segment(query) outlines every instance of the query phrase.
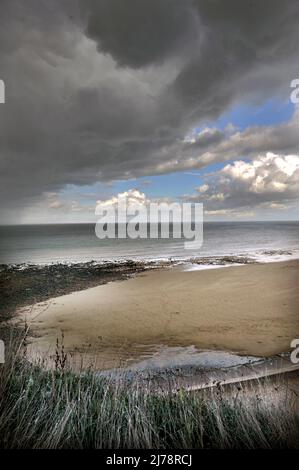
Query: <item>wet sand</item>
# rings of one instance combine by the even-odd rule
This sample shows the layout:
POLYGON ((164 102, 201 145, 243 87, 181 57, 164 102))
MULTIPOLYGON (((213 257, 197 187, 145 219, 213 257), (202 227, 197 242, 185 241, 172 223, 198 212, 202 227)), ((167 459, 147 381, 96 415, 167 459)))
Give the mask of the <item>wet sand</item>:
POLYGON ((97 367, 106 368, 140 361, 155 353, 159 347, 194 347, 201 350, 231 351, 241 355, 270 356, 289 350, 291 340, 299 336, 299 260, 276 263, 260 264, 199 271, 184 271, 181 267, 159 270, 141 274, 129 280, 114 282, 56 298, 36 305, 20 314, 23 319, 26 314, 33 335, 32 346, 45 355, 54 353, 56 340, 63 330, 66 351, 84 353, 86 357, 97 356, 97 367))

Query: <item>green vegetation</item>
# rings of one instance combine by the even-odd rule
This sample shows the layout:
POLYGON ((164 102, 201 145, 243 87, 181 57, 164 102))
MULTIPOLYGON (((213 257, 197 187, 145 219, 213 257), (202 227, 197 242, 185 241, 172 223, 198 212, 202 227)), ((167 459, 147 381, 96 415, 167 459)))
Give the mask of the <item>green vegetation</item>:
POLYGON ((175 448, 271 448, 296 447, 299 443, 299 418, 287 394, 282 401, 268 395, 278 388, 264 382, 235 385, 225 389, 217 388, 193 393, 181 392, 177 393, 167 392, 157 395, 137 386, 132 387, 101 378, 92 371, 76 374, 67 369, 64 356, 57 353, 54 370, 45 370, 42 366, 30 364, 18 349, 10 347, 5 365, 0 365, 0 448, 175 448))

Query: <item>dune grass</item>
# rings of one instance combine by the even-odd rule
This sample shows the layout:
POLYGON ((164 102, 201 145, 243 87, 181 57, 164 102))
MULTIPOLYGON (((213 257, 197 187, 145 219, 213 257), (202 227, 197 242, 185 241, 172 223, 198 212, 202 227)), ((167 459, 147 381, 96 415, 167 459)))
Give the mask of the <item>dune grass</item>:
POLYGON ((106 448, 110 449, 141 448, 173 449, 196 448, 280 448, 299 447, 299 418, 292 403, 292 398, 284 391, 285 397, 278 400, 270 395, 274 390, 273 385, 262 381, 248 384, 238 384, 224 388, 217 388, 194 393, 181 392, 173 393, 169 391, 162 394, 153 394, 142 384, 131 387, 123 382, 116 383, 110 380, 102 378, 90 370, 79 374, 67 369, 64 356, 58 353, 53 370, 46 370, 39 365, 33 365, 21 354, 21 348, 10 347, 7 352, 6 363, 0 366, 0 448, 106 448))

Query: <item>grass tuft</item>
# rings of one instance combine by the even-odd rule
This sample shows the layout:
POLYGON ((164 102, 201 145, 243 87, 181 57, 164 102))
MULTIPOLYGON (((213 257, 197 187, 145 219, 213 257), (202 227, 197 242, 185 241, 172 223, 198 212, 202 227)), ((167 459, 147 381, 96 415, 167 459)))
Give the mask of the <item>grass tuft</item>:
POLYGON ((183 391, 176 393, 168 391, 162 394, 153 394, 143 385, 131 387, 123 382, 116 383, 100 377, 96 373, 89 371, 78 374, 67 369, 64 356, 60 357, 57 350, 55 370, 47 370, 40 364, 33 365, 20 352, 21 348, 9 347, 5 364, 0 366, 0 448, 105 448, 109 449, 126 448, 176 449, 209 448, 290 448, 299 446, 299 418, 291 395, 286 388, 278 384, 284 390, 278 400, 276 395, 271 396, 275 387, 265 381, 237 384, 224 389, 220 387, 199 392, 188 393, 183 391))

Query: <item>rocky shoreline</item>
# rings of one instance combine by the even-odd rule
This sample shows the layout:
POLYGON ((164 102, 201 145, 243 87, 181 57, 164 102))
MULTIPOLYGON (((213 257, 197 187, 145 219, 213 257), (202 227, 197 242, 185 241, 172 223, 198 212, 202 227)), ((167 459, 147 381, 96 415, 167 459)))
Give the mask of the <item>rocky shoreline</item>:
MULTIPOLYGON (((175 267, 181 264, 186 264, 186 260, 182 261, 169 259, 152 262, 134 261, 130 260, 100 263, 93 261, 88 263, 37 265, 30 264, 16 265, 0 265, 0 283, 2 295, 0 322, 12 317, 17 308, 34 304, 55 297, 118 280, 124 280, 143 272, 155 269, 161 271, 154 274, 154 279, 158 276, 182 276, 181 269, 168 272, 167 268, 175 267)), ((157 387, 167 388, 171 385, 172 390, 176 387, 192 390, 213 386, 217 381, 225 383, 235 379, 233 371, 237 372, 237 377, 243 376, 248 380, 261 376, 267 375, 270 367, 272 373, 282 373, 290 371, 290 359, 283 354, 278 357, 271 356, 267 359, 261 357, 253 361, 248 359, 248 363, 235 367, 213 367, 210 371, 205 367, 195 365, 167 367, 144 372, 128 368, 125 378, 133 381, 143 379, 157 387), (248 366, 252 370, 248 375, 248 366)), ((242 257, 227 257, 222 257, 190 259, 188 264, 222 265, 259 264, 253 259, 242 257)), ((264 270, 269 268, 265 266, 249 266, 241 270, 243 274, 249 270, 264 270)), ((217 269, 218 273, 204 273, 199 276, 222 276, 222 270, 217 269)), ((122 289, 122 285, 113 284, 102 288, 122 289)), ((226 276, 237 271, 228 269, 223 275, 226 276)), ((275 262, 271 270, 281 269, 275 262)), ((144 276, 133 281, 144 282, 144 276)), ((0 326, 0 330, 10 323, 5 322, 0 326)), ((287 350, 282 347, 280 351, 287 350)), ((123 379, 123 371, 121 373, 123 379)))
POLYGON ((117 280, 122 280, 145 270, 145 264, 136 262, 96 264, 93 262, 88 263, 79 263, 70 265, 66 264, 38 265, 29 264, 11 265, 0 265, 0 284, 1 294, 0 317, 2 320, 10 317, 17 308, 23 307, 55 297, 78 291, 117 280))
POLYGON ((0 264, 0 287, 1 291, 0 304, 0 321, 9 318, 17 308, 23 307, 52 298, 93 287, 113 281, 123 280, 142 272, 153 269, 167 268, 184 264, 214 266, 238 265, 253 264, 257 263, 256 259, 245 255, 234 255, 180 259, 171 258, 158 260, 123 260, 98 262, 94 261, 78 263, 28 264, 0 264))

